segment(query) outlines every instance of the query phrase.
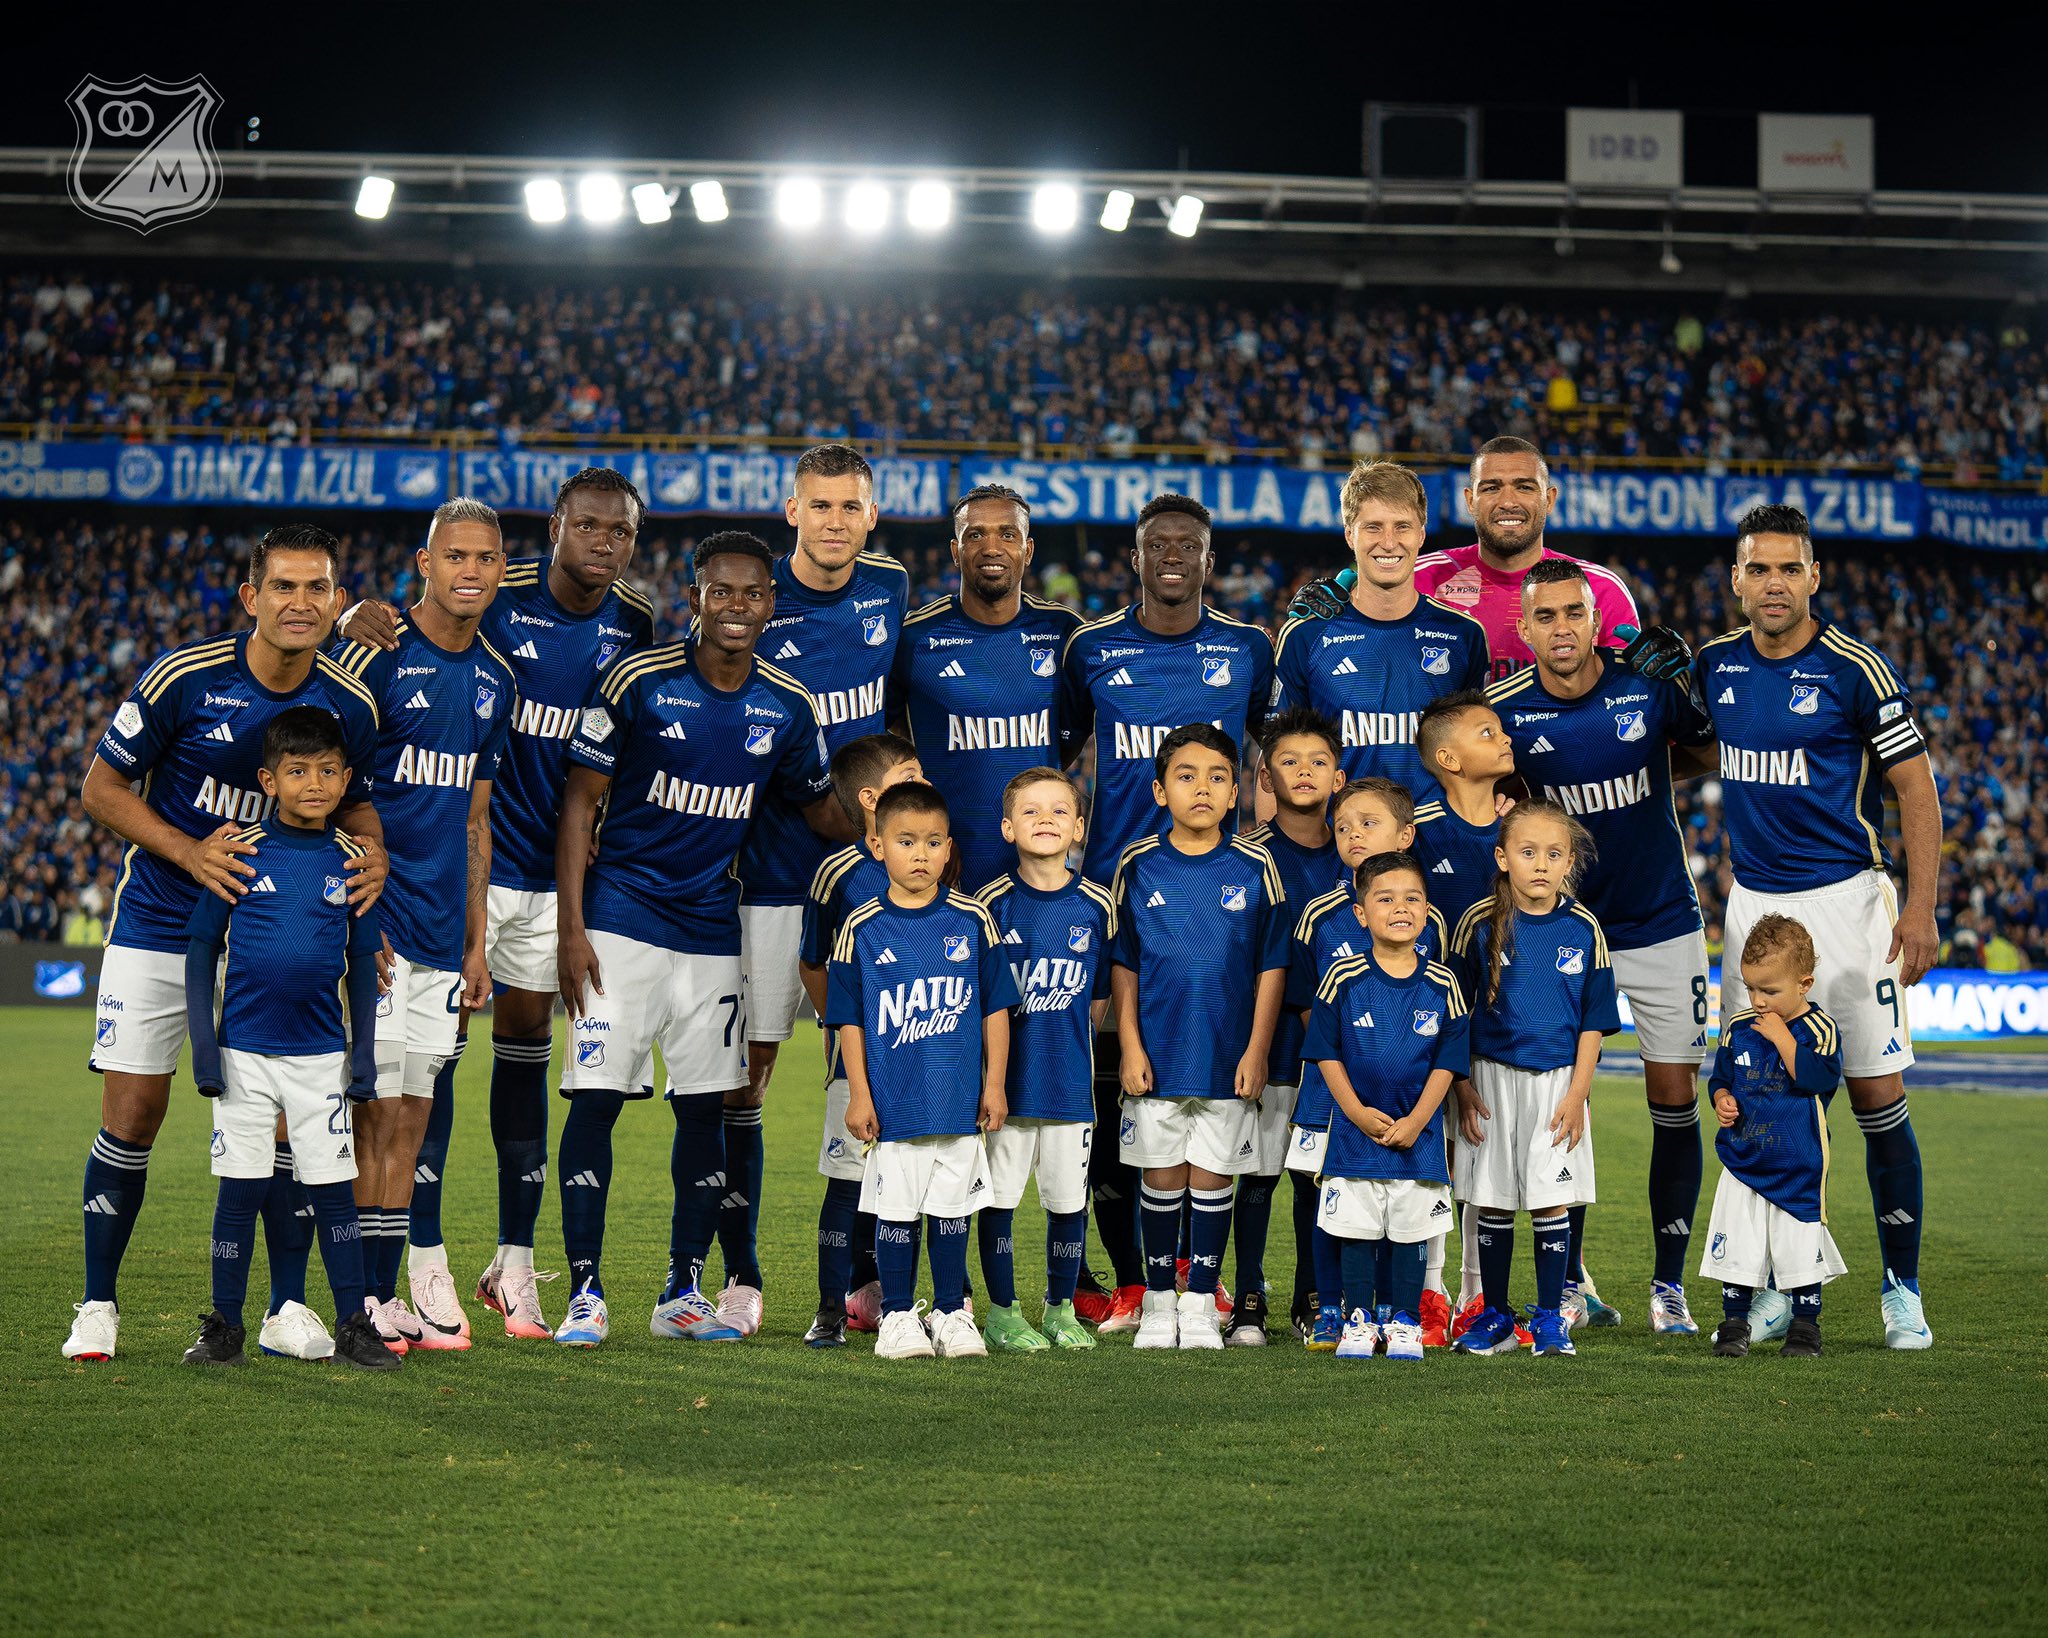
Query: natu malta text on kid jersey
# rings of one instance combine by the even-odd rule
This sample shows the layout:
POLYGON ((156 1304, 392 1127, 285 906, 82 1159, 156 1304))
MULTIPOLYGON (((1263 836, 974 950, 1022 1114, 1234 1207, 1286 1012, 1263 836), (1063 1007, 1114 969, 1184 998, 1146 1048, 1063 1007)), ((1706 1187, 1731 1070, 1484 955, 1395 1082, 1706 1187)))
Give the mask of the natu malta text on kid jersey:
MULTIPOLYGON (((795 577, 791 553, 776 560, 773 571, 776 606, 759 639, 759 657, 809 691, 824 738, 826 760, 848 741, 884 729, 886 684, 907 609, 908 573, 894 558, 880 552, 862 552, 846 585, 834 592, 814 592, 795 577)), ((746 903, 753 905, 800 905, 830 845, 812 831, 797 809, 770 792, 743 850, 738 867, 746 903)))
POLYGON ((584 899, 586 927, 680 952, 721 955, 740 951, 739 889, 730 869, 769 789, 799 809, 818 800, 828 789, 820 734, 806 691, 791 678, 758 662, 738 690, 723 693, 703 678, 688 644, 671 644, 640 654, 613 668, 597 685, 568 749, 569 760, 612 777, 584 899))
POLYGON ((1695 700, 1710 718, 1717 739, 1722 797, 1736 879, 1754 892, 1797 893, 1830 885, 1865 870, 1890 868, 1881 833, 1885 771, 1926 753, 1904 684, 1886 658, 1823 618, 1813 639, 1793 656, 1772 660, 1759 654, 1748 628, 1712 640, 1699 650, 1693 669, 1695 700))
POLYGON ((1000 834, 1003 789, 1015 774, 1059 760, 1053 737, 1053 715, 1058 693, 1060 655, 1080 618, 1065 608, 1026 595, 1016 618, 999 625, 983 624, 964 611, 957 595, 949 595, 912 613, 907 619, 890 677, 889 716, 904 715, 927 779, 946 797, 952 817, 952 841, 962 860, 962 885, 974 891, 1009 868, 1015 852, 1000 834))
POLYGON ((1010 1117, 1093 1122, 1094 1030, 1090 1016, 1094 1001, 1107 998, 1115 918, 1109 891, 1075 872, 1064 887, 1051 891, 1030 886, 1013 874, 1002 874, 977 895, 994 922, 1021 1000, 1012 1021, 1006 1085, 1010 1117))
POLYGON ((492 885, 528 892, 553 891, 555 841, 566 778, 566 749, 595 681, 623 655, 647 648, 653 640, 653 615, 644 596, 615 582, 593 613, 578 616, 565 611, 548 592, 546 559, 508 563, 500 589, 481 620, 481 632, 513 670, 518 703, 492 792, 492 885))
POLYGON ((467 818, 474 785, 494 780, 517 706, 513 670, 481 636, 459 653, 438 648, 408 621, 399 621, 395 652, 353 642, 341 645, 335 657, 342 668, 364 683, 378 703, 381 724, 374 785, 391 870, 380 903, 384 932, 397 954, 424 968, 451 972, 460 970, 466 929, 467 818))
POLYGON ((1057 721, 1062 766, 1077 761, 1091 733, 1096 739, 1095 787, 1084 854, 1084 870, 1093 881, 1109 881, 1126 847, 1144 836, 1164 833, 1171 819, 1153 799, 1154 759, 1161 742, 1176 728, 1198 722, 1210 722, 1232 737, 1242 752, 1269 712, 1273 670, 1272 642, 1263 631, 1205 607, 1196 626, 1186 634, 1165 637, 1146 630, 1134 606, 1076 629, 1063 657, 1057 721))
MULTIPOLYGON (((264 736, 275 715, 296 705, 326 708, 339 719, 352 778, 342 806, 370 799, 379 728, 376 706, 367 688, 322 654, 305 681, 289 693, 273 693, 258 684, 246 665, 247 632, 198 641, 168 652, 144 672, 98 744, 97 755, 126 780, 139 783, 149 809, 186 836, 208 836, 228 820, 247 825, 269 817, 275 805, 258 783, 264 736)), ((132 844, 125 852, 108 941, 125 947, 182 954, 186 947, 186 929, 203 889, 181 869, 132 844)))

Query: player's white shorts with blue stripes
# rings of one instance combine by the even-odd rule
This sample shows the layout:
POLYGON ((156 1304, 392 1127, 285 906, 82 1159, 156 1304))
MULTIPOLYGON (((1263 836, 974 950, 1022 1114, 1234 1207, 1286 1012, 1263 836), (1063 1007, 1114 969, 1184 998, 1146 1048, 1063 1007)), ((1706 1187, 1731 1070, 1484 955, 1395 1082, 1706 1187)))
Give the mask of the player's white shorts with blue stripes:
POLYGON ((1328 1128, 1291 1125, 1288 1129, 1288 1148, 1285 1160, 1285 1170, 1313 1175, 1321 1171, 1328 1144, 1328 1128))
POLYGON ((660 1046, 672 1096, 731 1091, 747 1083, 746 1031, 739 956, 679 952, 595 929, 589 935, 603 990, 586 985, 582 1015, 572 1021, 562 1091, 613 1090, 635 1098, 652 1090, 641 1079, 651 1047, 660 1046))
POLYGON ((1775 912, 1802 922, 1813 939, 1817 961, 1811 1000, 1828 1013, 1838 1027, 1845 1077, 1877 1077, 1905 1069, 1915 1062, 1899 962, 1886 959, 1899 909, 1896 888, 1887 874, 1874 868, 1821 888, 1795 893, 1755 893, 1736 880, 1728 898, 1724 925, 1726 934, 1721 981, 1721 1017, 1747 1006, 1747 991, 1740 978, 1740 953, 1749 932, 1762 915, 1775 912))
POLYGON ((1455 1149, 1454 1195, 1458 1201, 1500 1210, 1531 1211, 1589 1203, 1595 1200, 1591 1105, 1587 1105, 1583 1134, 1575 1147, 1554 1141, 1549 1127, 1557 1106, 1570 1086, 1571 1067, 1537 1073, 1481 1058, 1473 1059, 1472 1083, 1490 1112, 1479 1144, 1467 1144, 1461 1133, 1455 1149))
POLYGON ((969 1215, 993 1203, 990 1169, 981 1133, 938 1136, 875 1143, 866 1152, 859 1208, 885 1221, 909 1223, 924 1215, 947 1218, 969 1215))
POLYGON ((1065 1121, 1025 1117, 1011 1119, 984 1138, 992 1181, 993 1207, 1013 1210, 1022 1200, 1027 1182, 1035 1172, 1041 1203, 1048 1213, 1068 1213, 1082 1210, 1089 1200, 1088 1171, 1093 1134, 1093 1121, 1065 1121))
POLYGON ((557 895, 553 890, 529 891, 491 885, 487 893, 486 957, 494 982, 518 990, 551 995, 558 990, 557 941, 557 895))
POLYGON ((1726 1170, 1718 1183, 1700 1267, 1701 1275, 1733 1285, 1760 1287, 1773 1277, 1780 1292, 1832 1281, 1847 1270, 1825 1223, 1805 1223, 1775 1205, 1726 1170))
POLYGON ((285 1057, 228 1049, 222 1051, 224 1093, 211 1101, 214 1124, 211 1142, 211 1171, 215 1177, 250 1179, 270 1176, 276 1162, 276 1127, 280 1114, 286 1120, 296 1176, 309 1186, 354 1179, 357 1175, 345 1056, 342 1052, 285 1057))
POLYGON ((187 1032, 183 955, 109 944, 104 951, 99 979, 92 1064, 95 1069, 143 1075, 170 1075, 176 1070, 187 1032))
POLYGON ((1292 1118, 1299 1095, 1299 1086, 1269 1082, 1263 1089, 1257 1107, 1255 1127, 1255 1167, 1252 1175, 1268 1177, 1279 1175, 1288 1157, 1292 1118))
POLYGON ((379 1100, 401 1096, 432 1097, 434 1076, 454 1051, 460 1023, 462 982, 460 973, 418 966, 394 952, 390 990, 378 997, 376 1025, 376 1090, 379 1100))
POLYGON ((749 1040, 767 1043, 785 1041, 791 1038, 802 995, 799 968, 803 905, 775 906, 742 904, 740 910, 749 1040))
POLYGON ((1119 1126, 1119 1155, 1125 1164, 1146 1168, 1162 1168, 1187 1163, 1221 1176, 1257 1174, 1257 1111, 1251 1102, 1237 1098, 1174 1098, 1151 1094, 1122 1098, 1119 1126))
POLYGON ((860 1182, 865 1171, 862 1141, 851 1133, 845 1124, 850 1102, 850 1083, 843 1077, 828 1081, 825 1091, 825 1107, 818 1166, 819 1173, 829 1179, 860 1182))
POLYGON ((1371 1241, 1386 1239, 1403 1244, 1425 1242, 1447 1233, 1456 1224, 1449 1185, 1405 1179, 1326 1178, 1322 1180, 1316 1225, 1334 1238, 1371 1241))
POLYGON ((1646 1062, 1700 1065, 1706 1054, 1708 1023, 1708 964, 1704 931, 1695 931, 1677 938, 1631 949, 1613 948, 1610 953, 1616 986, 1627 999, 1639 1045, 1640 1057, 1646 1062))

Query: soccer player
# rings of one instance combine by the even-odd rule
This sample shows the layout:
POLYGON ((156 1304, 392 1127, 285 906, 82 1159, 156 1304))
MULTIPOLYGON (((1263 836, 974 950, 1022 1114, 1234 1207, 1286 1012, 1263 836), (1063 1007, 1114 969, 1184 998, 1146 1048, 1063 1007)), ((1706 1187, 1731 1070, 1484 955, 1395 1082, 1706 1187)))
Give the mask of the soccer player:
POLYGON ((1085 836, 1079 790, 1069 775, 1050 767, 1036 767, 1013 776, 1002 796, 1002 832, 1015 848, 1015 865, 977 895, 993 920, 1020 996, 1007 1065, 1005 1123, 986 1137, 993 1199, 978 1219, 983 1271, 991 1304, 986 1339, 1000 1351, 1037 1351, 1047 1346, 1092 1349, 1097 1341, 1082 1325, 1072 1305, 1085 1247, 1089 1147, 1094 1136, 1093 1057, 1097 1023, 1106 1009, 1116 921, 1109 891, 1068 868, 1068 856, 1085 836), (1047 1216, 1047 1295, 1041 1330, 1032 1328, 1016 1307, 1013 1243, 1014 1213, 1033 1175, 1047 1216))
POLYGON ((845 829, 829 795, 819 730, 809 695, 791 677, 756 659, 756 643, 775 606, 772 554, 751 534, 723 531, 700 541, 693 556, 692 639, 635 656, 600 678, 572 739, 557 852, 560 990, 571 1017, 569 1059, 561 1090, 573 1100, 569 1122, 591 1127, 592 1143, 572 1153, 565 1125, 563 1171, 589 1170, 591 1186, 563 1191, 563 1238, 576 1288, 556 1342, 591 1348, 609 1334, 600 1262, 611 1168, 611 1130, 626 1099, 647 1094, 635 1073, 655 1044, 661 1047, 677 1131, 671 1156, 674 1199, 669 1276, 650 1323, 655 1336, 728 1341, 741 1337, 699 1289, 699 1274, 716 1229, 725 1163, 722 1124, 725 1093, 745 1084, 747 1067, 738 888, 730 870, 769 787, 824 831, 845 829))
POLYGON ((990 1201, 991 1173, 981 1134, 998 1132, 1005 1121, 1009 1012, 1019 999, 992 920, 977 900, 941 885, 949 847, 945 799, 930 785, 904 782, 884 794, 876 808, 877 851, 889 874, 888 891, 850 915, 833 950, 826 1022, 837 1031, 851 1091, 847 1128, 867 1147, 861 1205, 878 1219, 876 1251, 883 1287, 884 1313, 876 1347, 877 1358, 981 1356, 988 1350, 965 1304, 967 1218, 990 1201), (931 1219, 934 1310, 928 1331, 913 1307, 919 1225, 931 1219))
POLYGON ((1512 745, 1499 718, 1480 690, 1469 690, 1441 697, 1423 711, 1416 740, 1425 766, 1441 788, 1441 799, 1417 802, 1414 811, 1413 851, 1425 862, 1431 901, 1452 928, 1471 906, 1491 896, 1497 871, 1493 853, 1498 842, 1499 784, 1517 772, 1512 745))
POLYGON ((1520 1342, 1508 1294, 1516 1211, 1531 1213, 1538 1295, 1527 1325, 1536 1355, 1575 1355, 1561 1307, 1569 1248, 1568 1206, 1594 1200, 1594 1164, 1588 1103, 1603 1036, 1620 1030, 1611 963, 1598 920, 1569 894, 1579 862, 1591 854, 1585 830, 1556 804, 1538 798, 1518 805, 1501 821, 1495 891, 1468 911, 1452 934, 1452 952, 1472 993, 1471 1078, 1460 1086, 1462 1148, 1458 1158, 1455 1197, 1473 1207, 1486 1308, 1455 1342, 1460 1351, 1483 1354, 1513 1352, 1520 1342))
MULTIPOLYGON (((596 676, 653 642, 653 611, 644 596, 625 583, 645 510, 637 489, 615 469, 590 467, 572 474, 560 487, 548 524, 550 557, 508 562, 498 594, 480 622, 480 633, 513 669, 519 702, 493 785, 486 959, 493 978, 490 1124, 497 1165, 499 1217, 497 1249, 476 1285, 477 1298, 501 1314, 508 1337, 544 1340, 552 1335, 541 1310, 532 1247, 547 1176, 547 1085, 557 984, 557 901, 553 856, 566 774, 566 748, 596 676)), ((453 1082, 464 1039, 459 1033, 456 1053, 436 1077, 434 1105, 422 1143, 412 1213, 411 1288, 415 1310, 442 1312, 436 1274, 447 1262, 438 1243, 440 1196, 453 1113, 453 1082)), ((393 649, 400 611, 388 603, 364 602, 348 611, 343 632, 354 641, 393 649)), ((638 1084, 651 1084, 651 1059, 639 1073, 638 1084)))
POLYGON ((887 891, 888 874, 874 848, 874 812, 881 795, 896 784, 924 779, 914 745, 896 734, 880 733, 849 740, 831 757, 830 776, 834 798, 862 838, 831 854, 820 864, 804 908, 799 954, 801 979, 825 1035, 826 1084, 818 1169, 827 1181, 818 1225, 819 1308, 803 1339, 811 1347, 843 1346, 847 1329, 874 1331, 880 1324, 881 1294, 874 1257, 875 1223, 859 1205, 863 1149, 844 1124, 851 1091, 839 1056, 836 1032, 824 1026, 830 953, 849 914, 887 891))
POLYGON ((1452 1209, 1442 1104, 1454 1080, 1469 1074, 1469 1027, 1462 990, 1451 969, 1418 953, 1431 924, 1422 867, 1411 853, 1382 853, 1359 864, 1356 906, 1370 937, 1369 951, 1335 961, 1319 985, 1303 1051, 1318 1062, 1340 1116, 1330 1122, 1318 1226, 1342 1244, 1344 1306, 1351 1312, 1335 1351, 1339 1358, 1369 1358, 1383 1347, 1389 1360, 1419 1361, 1423 1357, 1422 1298, 1429 1246, 1446 1234, 1452 1209), (1381 1305, 1391 1310, 1383 1329, 1375 1318, 1381 1305))
MULTIPOLYGON (((1595 644, 1595 595, 1579 564, 1551 557, 1535 564, 1522 583, 1522 638, 1536 653, 1535 665, 1492 685, 1487 694, 1513 745, 1516 766, 1532 791, 1557 803, 1586 827, 1596 847, 1576 890, 1608 938, 1617 986, 1629 999, 1639 1043, 1652 1124, 1649 1188, 1654 1256, 1649 1325, 1656 1334, 1695 1335, 1682 1284, 1702 1172, 1696 1081, 1708 1027, 1708 968, 1702 917, 1673 803, 1674 746, 1689 777, 1710 765, 1711 727, 1681 684, 1636 674, 1595 644)), ((1575 1257, 1564 1299, 1568 1321, 1580 1324, 1589 1310, 1575 1257)), ((1583 1244, 1583 1214, 1574 1209, 1574 1250, 1583 1244)))
MULTIPOLYGON (((1910 1120, 1901 1072, 1914 1062, 1904 994, 1932 964, 1939 944, 1935 923, 1942 827, 1936 788, 1905 685, 1887 659, 1810 609, 1821 578, 1806 516, 1794 507, 1754 508, 1740 524, 1732 582, 1749 624, 1703 646, 1692 669, 1694 696, 1713 721, 1735 881, 1726 915, 1726 949, 1740 951, 1758 917, 1776 910, 1807 926, 1817 949, 1816 996, 1839 1030, 1845 1083, 1866 1143, 1866 1162, 1883 1261, 1879 1304, 1888 1348, 1931 1347, 1918 1280, 1923 1193, 1921 1158, 1910 1120), (1899 909, 1882 835, 1884 786, 1898 798, 1909 897, 1899 909)), ((1757 1301, 1751 1318, 1760 1338, 1782 1335, 1791 1311, 1781 1296, 1757 1301)), ((1742 1009, 1747 992, 1723 964, 1723 1016, 1742 1009)))
POLYGON ((1276 710, 1306 704, 1340 725, 1342 768, 1348 778, 1388 776, 1421 796, 1434 796, 1438 786, 1414 747, 1421 710, 1445 694, 1483 687, 1489 675, 1487 635, 1473 618, 1425 599, 1417 589, 1416 566, 1426 530, 1427 497, 1419 478, 1392 462, 1365 462, 1353 468, 1342 489, 1340 511, 1358 577, 1345 605, 1329 618, 1299 617, 1283 623, 1278 640, 1273 704, 1276 710))
POLYGON ((503 542, 497 513, 479 501, 460 497, 437 508, 416 558, 422 596, 397 626, 397 649, 347 642, 334 656, 376 698, 381 723, 373 786, 379 796, 392 867, 379 918, 394 956, 390 992, 378 1001, 375 1097, 356 1116, 356 1189, 375 1324, 384 1340, 431 1349, 467 1349, 470 1333, 447 1265, 437 1221, 412 1260, 413 1285, 424 1288, 417 1315, 396 1294, 397 1269, 409 1230, 415 1173, 440 1070, 454 1057, 462 1013, 485 1005, 492 987, 485 953, 492 783, 517 705, 512 667, 478 632, 504 574, 503 542))
MULTIPOLYGON (((166 1113, 171 1078, 187 1033, 183 968, 188 924, 203 893, 238 903, 254 875, 240 831, 270 816, 275 803, 258 782, 265 729, 280 712, 296 705, 319 706, 339 718, 353 782, 336 817, 363 849, 344 866, 350 903, 360 911, 375 903, 388 869, 380 824, 368 796, 378 725, 375 704, 362 686, 322 654, 339 607, 337 540, 322 528, 293 524, 269 530, 256 544, 239 598, 254 628, 187 644, 166 653, 145 671, 99 742, 80 791, 85 813, 130 844, 125 854, 100 978, 92 1065, 103 1075, 101 1124, 86 1164, 83 1197, 86 1287, 62 1355, 78 1360, 109 1361, 117 1350, 117 1274, 144 1197, 152 1145, 166 1113)), ((265 1346, 310 1359, 331 1352, 331 1341, 303 1302, 304 1267, 311 1243, 286 1151, 279 1147, 275 1192, 264 1209, 274 1286, 265 1346)))
POLYGON ((1723 1169, 1714 1201, 1702 1274, 1722 1282, 1724 1317, 1714 1336, 1715 1355, 1742 1358, 1752 1344, 1750 1316, 1755 1290, 1771 1279, 1793 1311, 1781 1353, 1789 1358, 1820 1356, 1821 1287, 1847 1271, 1826 1225, 1827 1109, 1842 1073, 1839 1036, 1833 1021, 1810 1001, 1817 959, 1810 935, 1798 921, 1770 912, 1753 922, 1741 951, 1742 976, 1752 1009, 1724 1018, 1710 1085, 1718 1123, 1717 1150, 1723 1169))
MULTIPOLYGON (((1271 708, 1272 643, 1263 631, 1209 608, 1202 596, 1213 562, 1210 513, 1198 500, 1171 493, 1153 497, 1140 511, 1131 561, 1141 592, 1137 604, 1077 629, 1063 650, 1057 720, 1062 766, 1073 767, 1094 738, 1094 791, 1082 870, 1097 883, 1109 882, 1126 847, 1166 824, 1153 795, 1155 759, 1163 739, 1183 725, 1206 721, 1239 744, 1250 743, 1271 708)), ((1138 1180, 1123 1164, 1113 1134, 1121 1090, 1117 1036, 1098 1042, 1095 1090, 1098 1118, 1091 1180, 1098 1230, 1113 1267, 1116 1290, 1107 1310, 1092 1302, 1086 1310, 1111 1331, 1136 1330, 1146 1280, 1137 1237, 1138 1180)))
POLYGON ((1112 986, 1124 1099, 1118 1131, 1124 1162, 1143 1171, 1142 1220, 1147 1288, 1135 1347, 1222 1348, 1215 1291, 1230 1227, 1233 1178, 1256 1169, 1256 1102, 1266 1085, 1271 1046, 1285 986, 1289 926, 1283 889, 1271 853, 1225 829, 1237 803, 1238 744, 1206 722, 1169 732, 1155 754, 1155 801, 1172 817, 1169 831, 1131 843, 1118 867, 1112 889, 1117 929, 1112 986), (1192 1206, 1188 1290, 1176 1293, 1177 1252, 1183 1205, 1192 1206))
POLYGON ((1059 686, 1059 655, 1080 619, 1072 611, 1022 592, 1022 578, 1033 557, 1028 504, 1015 490, 988 484, 965 492, 954 505, 952 553, 961 588, 907 616, 890 679, 890 716, 904 720, 929 779, 947 798, 962 887, 975 892, 1009 868, 1015 857, 1000 835, 1001 806, 1008 783, 1018 773, 1051 760, 1053 713, 1059 686))
POLYGON ((237 833, 255 878, 238 901, 201 894, 190 918, 182 968, 195 1083, 212 1102, 212 1173, 220 1180, 211 1236, 212 1303, 185 1364, 230 1366, 244 1363, 243 1307, 255 1221, 272 1186, 275 1131, 281 1119, 290 1133, 296 1165, 314 1212, 336 1306, 335 1354, 362 1369, 397 1368, 404 1345, 385 1346, 366 1309, 363 1256, 351 1183, 358 1169, 351 1151, 351 1109, 375 1097, 375 1027, 380 939, 377 911, 350 908, 346 868, 360 846, 331 822, 352 784, 340 722, 320 706, 300 705, 274 715, 262 735, 258 782, 275 807, 270 818, 237 833), (343 1023, 343 990, 353 1031, 353 1051, 343 1023))

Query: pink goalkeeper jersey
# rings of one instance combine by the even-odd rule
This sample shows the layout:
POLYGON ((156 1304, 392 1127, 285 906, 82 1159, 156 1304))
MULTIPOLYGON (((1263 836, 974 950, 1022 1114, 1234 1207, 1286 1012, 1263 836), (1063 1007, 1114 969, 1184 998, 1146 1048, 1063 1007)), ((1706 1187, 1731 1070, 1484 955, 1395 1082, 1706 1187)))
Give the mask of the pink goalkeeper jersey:
MULTIPOLYGON (((1517 632, 1521 587, 1527 569, 1511 572, 1494 569, 1481 561, 1479 543, 1427 553, 1417 561, 1416 586, 1423 594, 1474 617, 1486 631, 1492 676, 1496 680, 1533 663, 1534 657, 1517 632)), ((1626 581, 1609 568, 1580 561, 1594 594, 1598 615, 1598 643, 1615 648, 1626 646, 1615 630, 1622 625, 1640 626, 1640 617, 1626 581)), ((1570 554, 1544 548, 1543 558, 1570 558, 1570 554)))

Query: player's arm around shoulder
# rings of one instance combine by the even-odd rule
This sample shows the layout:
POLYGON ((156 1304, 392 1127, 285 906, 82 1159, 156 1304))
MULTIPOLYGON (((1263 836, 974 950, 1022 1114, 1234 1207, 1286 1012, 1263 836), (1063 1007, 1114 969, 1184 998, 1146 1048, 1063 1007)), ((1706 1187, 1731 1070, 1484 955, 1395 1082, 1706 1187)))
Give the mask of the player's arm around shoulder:
MULTIPOLYGON (((184 976, 188 1030, 195 1083, 202 1096, 219 1097, 225 1089, 216 1026, 216 990, 220 959, 225 950, 231 914, 230 904, 221 897, 202 895, 188 924, 184 976)), ((252 840, 247 851, 253 855, 256 850, 252 840)))

